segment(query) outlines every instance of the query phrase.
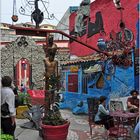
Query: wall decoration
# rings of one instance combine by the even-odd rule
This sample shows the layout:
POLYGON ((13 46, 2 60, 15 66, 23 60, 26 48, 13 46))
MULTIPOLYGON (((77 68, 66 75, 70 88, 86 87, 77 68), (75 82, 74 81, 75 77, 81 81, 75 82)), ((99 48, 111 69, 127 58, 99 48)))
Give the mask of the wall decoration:
POLYGON ((90 12, 90 0, 83 0, 80 4, 79 10, 77 11, 77 15, 75 19, 75 29, 74 30, 76 35, 79 36, 83 36, 86 32, 86 27, 87 29, 86 24, 87 26, 86 20, 89 16, 90 12))
POLYGON ((96 83, 96 87, 99 89, 104 87, 104 76, 102 72, 99 78, 96 83))
POLYGON ((98 33, 99 33, 104 30, 103 23, 102 15, 100 11, 99 10, 96 14, 95 23, 89 22, 88 25, 88 37, 90 37, 98 33))
POLYGON ((70 66, 70 72, 75 73, 73 72, 78 72, 79 69, 78 66, 70 66))
POLYGON ((37 46, 33 40, 29 37, 23 36, 20 37, 19 37, 14 41, 13 42, 8 44, 4 47, 1 50, 1 76, 8 75, 13 78, 14 82, 17 83, 16 78, 16 71, 15 69, 17 62, 23 58, 25 58, 29 61, 30 67, 30 73, 31 75, 28 82, 30 81, 30 84, 34 83, 36 89, 42 87, 42 83, 41 79, 43 79, 44 67, 43 60, 45 56, 43 50, 41 46, 37 46), (23 44, 27 42, 28 46, 25 45, 23 44), (22 45, 19 45, 19 41, 20 43, 22 45))

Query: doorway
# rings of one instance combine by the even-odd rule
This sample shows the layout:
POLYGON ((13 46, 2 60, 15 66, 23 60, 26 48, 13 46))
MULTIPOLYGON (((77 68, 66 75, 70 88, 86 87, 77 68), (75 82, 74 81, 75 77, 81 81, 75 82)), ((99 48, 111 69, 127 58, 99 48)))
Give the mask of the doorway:
POLYGON ((25 58, 22 58, 17 62, 16 67, 16 84, 19 90, 20 88, 21 90, 21 85, 23 85, 26 89, 30 87, 30 65, 29 61, 25 58))

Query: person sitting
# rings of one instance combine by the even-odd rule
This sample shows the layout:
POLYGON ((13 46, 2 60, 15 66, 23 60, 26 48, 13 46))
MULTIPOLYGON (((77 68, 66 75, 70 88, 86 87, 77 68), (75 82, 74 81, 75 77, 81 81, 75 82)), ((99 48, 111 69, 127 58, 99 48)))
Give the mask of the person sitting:
POLYGON ((128 110, 132 113, 138 112, 139 110, 139 102, 138 95, 139 95, 138 91, 134 90, 133 89, 130 93, 132 97, 129 97, 127 100, 127 106, 128 110))
POLYGON ((98 107, 98 111, 96 115, 95 114, 95 119, 94 120, 95 124, 100 124, 104 125, 107 130, 110 130, 108 129, 114 126, 114 124, 113 117, 109 115, 109 110, 106 110, 105 106, 106 100, 107 98, 105 96, 101 96, 99 100, 100 102, 99 106, 98 107))

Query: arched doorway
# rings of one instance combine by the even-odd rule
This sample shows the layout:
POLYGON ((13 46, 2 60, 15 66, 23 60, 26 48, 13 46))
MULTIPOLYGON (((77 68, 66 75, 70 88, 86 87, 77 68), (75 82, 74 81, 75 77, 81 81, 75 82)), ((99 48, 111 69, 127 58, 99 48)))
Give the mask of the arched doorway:
POLYGON ((25 58, 22 58, 17 62, 16 67, 16 84, 19 90, 20 88, 21 90, 21 86, 22 84, 25 88, 29 88, 30 86, 30 78, 31 80, 30 75, 30 65, 29 61, 25 58))

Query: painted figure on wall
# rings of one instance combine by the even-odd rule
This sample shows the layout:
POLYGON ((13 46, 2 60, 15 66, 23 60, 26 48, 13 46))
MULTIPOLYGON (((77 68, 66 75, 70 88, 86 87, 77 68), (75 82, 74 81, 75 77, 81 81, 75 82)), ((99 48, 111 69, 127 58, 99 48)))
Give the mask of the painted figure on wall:
POLYGON ((79 35, 79 37, 82 33, 84 25, 84 19, 89 16, 90 10, 90 0, 83 0, 80 5, 78 12, 77 10, 77 15, 75 21, 75 33, 79 35))
POLYGON ((88 25, 88 37, 90 37, 98 33, 102 33, 100 32, 104 33, 103 32, 105 33, 104 29, 104 25, 101 11, 97 11, 95 14, 95 22, 89 22, 88 25))

